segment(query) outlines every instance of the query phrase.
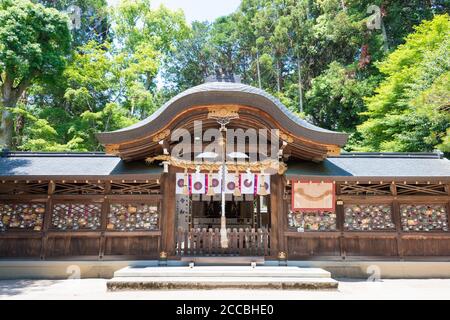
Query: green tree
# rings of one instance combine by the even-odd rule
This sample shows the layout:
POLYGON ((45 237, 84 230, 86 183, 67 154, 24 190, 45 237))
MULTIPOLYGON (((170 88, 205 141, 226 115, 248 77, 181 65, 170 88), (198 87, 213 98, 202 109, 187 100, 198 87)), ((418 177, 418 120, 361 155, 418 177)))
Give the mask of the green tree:
POLYGON ((109 43, 99 44, 92 40, 85 46, 78 48, 78 52, 74 54, 62 77, 65 82, 61 85, 66 88, 62 105, 54 106, 30 105, 26 108, 22 107, 15 110, 16 114, 25 116, 26 125, 23 131, 20 149, 29 150, 61 151, 68 150, 88 151, 99 150, 100 147, 95 138, 95 132, 115 130, 136 122, 137 118, 131 115, 129 110, 120 104, 111 101, 123 99, 121 86, 125 86, 125 82, 122 77, 123 72, 121 63, 109 55, 109 43))
POLYGON ((7 147, 11 147, 13 134, 13 120, 11 109, 15 107, 19 99, 33 81, 52 77, 59 72, 63 70, 71 39, 66 16, 53 9, 48 9, 39 4, 35 4, 27 0, 0 0, 0 7, 0 60, 1 88, 1 98, 2 116, 0 128, 1 132, 0 144, 7 147))
POLYGON ((45 7, 54 8, 61 12, 67 12, 70 18, 74 17, 74 13, 78 14, 78 12, 71 13, 67 10, 74 6, 78 7, 80 10, 80 27, 72 29, 73 42, 72 44, 73 48, 83 45, 91 41, 95 41, 99 43, 106 41, 110 35, 110 21, 108 12, 109 10, 108 5, 106 0, 37 0, 33 2, 42 3, 45 7))
POLYGON ((360 113, 365 111, 365 107, 363 98, 371 94, 373 87, 370 83, 370 79, 360 80, 356 78, 356 71, 352 68, 347 68, 336 62, 332 62, 324 73, 312 80, 311 88, 306 94, 306 113, 310 115, 314 122, 320 126, 328 129, 349 132, 353 132, 357 125, 360 124, 360 113))
MULTIPOLYGON (((6 77, 6 71, 2 72, 1 80, 8 80, 16 92, 16 107, 4 108, 15 128, 12 147, 27 150, 101 150, 94 137, 96 132, 117 129, 146 117, 178 92, 199 84, 219 66, 240 75, 245 83, 259 87, 273 94, 293 111, 323 127, 352 133, 348 148, 363 150, 430 150, 435 146, 443 150, 449 150, 448 123, 448 73, 446 55, 448 49, 444 44, 435 47, 424 41, 403 51, 408 58, 395 58, 396 49, 422 20, 431 20, 436 14, 449 11, 448 0, 423 1, 377 0, 243 0, 236 12, 211 22, 195 22, 189 27, 181 11, 171 11, 164 7, 153 9, 149 0, 122 0, 115 8, 108 8, 106 0, 21 0, 8 7, 12 0, 1 0, 3 13, 16 11, 27 2, 26 8, 39 4, 64 12, 73 4, 81 8, 81 27, 71 30, 72 38, 71 46, 55 46, 70 33, 60 36, 54 27, 48 33, 47 11, 41 10, 25 23, 20 22, 24 14, 16 14, 0 27, 0 47, 11 45, 0 51, 0 71, 10 65, 15 58, 14 80, 6 77), (18 34, 35 35, 37 40, 43 29, 49 47, 58 49, 51 58, 52 63, 39 66, 46 54, 31 42, 23 43, 13 37, 18 34), (382 29, 369 29, 366 24, 370 15, 366 9, 373 4, 381 7, 382 29), (21 94, 16 89, 27 84, 21 94), (373 96, 373 89, 378 86, 377 93, 373 96), (359 129, 355 133, 355 127, 363 122, 359 129), (30 70, 39 70, 34 75, 30 70)), ((52 9, 55 16, 64 16, 52 9)))
MULTIPOLYGON (((147 1, 122 1, 119 6, 110 12, 106 20, 111 22, 110 38, 102 39, 96 36, 96 32, 73 47, 66 64, 65 69, 55 81, 36 81, 28 91, 28 96, 19 107, 14 110, 20 126, 16 126, 17 148, 25 150, 46 150, 59 151, 66 150, 93 151, 102 149, 95 138, 95 133, 119 129, 132 124, 154 112, 162 104, 161 97, 155 78, 160 71, 161 61, 173 51, 173 43, 183 40, 188 29, 182 14, 169 11, 165 8, 150 9, 147 1)), ((88 22, 82 20, 81 29, 89 28, 83 25, 88 22)), ((67 3, 85 3, 82 1, 67 1, 67 3)), ((92 4, 97 1, 86 1, 92 4)))
POLYGON ((178 43, 176 49, 168 55, 164 65, 163 76, 167 88, 172 92, 177 93, 202 83, 204 80, 213 70, 212 51, 209 40, 210 34, 211 24, 207 22, 193 22, 189 36, 178 43))
POLYGON ((155 111, 157 107, 157 94, 156 77, 160 70, 162 61, 166 60, 168 56, 174 52, 176 43, 181 43, 189 36, 190 30, 181 11, 171 11, 161 5, 158 9, 151 9, 149 0, 122 0, 113 15, 114 28, 113 32, 116 45, 113 49, 114 54, 120 56, 126 83, 125 100, 132 112, 143 118, 155 111))
POLYGON ((369 119, 357 128, 364 140, 359 145, 359 150, 378 151, 430 151, 439 146, 448 151, 448 129, 450 125, 449 111, 445 108, 450 100, 449 86, 450 60, 448 53, 450 49, 450 21, 448 15, 438 15, 431 21, 425 21, 419 26, 415 28, 415 32, 406 38, 405 44, 401 45, 382 62, 378 66, 381 72, 386 75, 386 79, 375 89, 375 95, 367 99, 368 110, 365 114, 369 119))

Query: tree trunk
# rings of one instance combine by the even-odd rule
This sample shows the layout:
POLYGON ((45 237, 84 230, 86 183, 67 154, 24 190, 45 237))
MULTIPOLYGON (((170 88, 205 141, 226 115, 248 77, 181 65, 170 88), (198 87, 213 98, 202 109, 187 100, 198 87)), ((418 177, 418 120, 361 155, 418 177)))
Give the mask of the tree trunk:
POLYGON ((262 89, 261 77, 260 68, 259 56, 259 52, 257 49, 257 73, 259 88, 262 89))
POLYGON ((298 73, 299 81, 298 79, 299 93, 299 110, 302 114, 303 110, 303 95, 302 80, 302 76, 301 63, 300 58, 298 53, 297 57, 298 67, 298 73))
POLYGON ((9 99, 4 99, 2 104, 3 108, 1 116, 0 127, 0 148, 11 148, 12 144, 13 130, 13 116, 10 110, 10 108, 15 106, 16 101, 12 101, 9 99))
POLYGON ((276 64, 276 68, 277 76, 276 74, 277 86, 277 92, 280 93, 281 91, 281 76, 280 65, 279 60, 277 60, 276 64))
POLYGON ((7 73, 3 79, 3 83, 1 87, 1 92, 2 96, 0 102, 2 110, 1 112, 0 129, 0 148, 8 148, 8 149, 12 147, 13 129, 13 115, 10 109, 15 107, 20 97, 29 83, 28 81, 22 81, 15 89, 13 85, 15 81, 7 73))
POLYGON ((381 24, 381 28, 382 34, 384 40, 383 44, 384 50, 386 53, 389 51, 389 42, 384 22, 382 17, 380 17, 381 24))

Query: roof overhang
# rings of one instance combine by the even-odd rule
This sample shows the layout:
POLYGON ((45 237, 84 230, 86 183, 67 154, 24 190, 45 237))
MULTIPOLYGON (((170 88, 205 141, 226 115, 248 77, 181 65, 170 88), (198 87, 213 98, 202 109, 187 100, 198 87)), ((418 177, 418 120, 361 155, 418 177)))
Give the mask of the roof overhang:
MULTIPOLYGON (((159 136, 163 136, 172 123, 181 116, 185 117, 190 110, 197 110, 202 107, 209 108, 221 108, 225 105, 238 105, 254 111, 258 115, 270 117, 280 130, 297 139, 317 145, 325 149, 334 150, 344 146, 348 138, 347 134, 332 131, 317 127, 300 118, 283 105, 279 100, 262 90, 247 85, 222 82, 224 83, 208 83, 186 90, 169 101, 148 118, 127 128, 111 132, 98 133, 97 138, 105 147, 109 151, 125 159, 132 159, 131 153, 128 157, 127 152, 121 151, 127 149, 126 145, 137 147, 143 143, 147 144, 146 149, 150 150, 149 143, 156 143, 159 136)), ((178 120, 178 124, 183 122, 178 120)))

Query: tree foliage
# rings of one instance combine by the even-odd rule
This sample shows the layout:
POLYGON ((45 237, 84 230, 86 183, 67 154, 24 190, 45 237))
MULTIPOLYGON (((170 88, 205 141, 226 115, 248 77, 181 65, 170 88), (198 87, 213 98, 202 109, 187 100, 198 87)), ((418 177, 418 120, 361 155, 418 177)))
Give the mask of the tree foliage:
POLYGON ((408 36, 405 43, 401 45, 382 62, 377 65, 386 78, 375 91, 375 95, 367 98, 367 115, 369 119, 358 127, 363 139, 360 145, 361 150, 402 151, 415 151, 419 150, 430 151, 437 147, 448 151, 448 129, 450 125, 450 119, 447 107, 450 100, 450 57, 448 53, 450 49, 450 22, 448 14, 435 17, 432 21, 425 21, 415 29, 414 33, 408 36))
POLYGON ((13 135, 13 119, 11 111, 15 106, 25 91, 33 82, 38 80, 47 81, 63 70, 65 65, 65 56, 68 52, 71 40, 66 17, 54 9, 48 9, 39 4, 35 4, 27 0, 0 0, 0 63, 1 105, 2 111, 0 144, 7 147, 11 147, 13 135))
POLYGON ((377 0, 243 0, 236 11, 211 22, 196 21, 189 25, 181 11, 171 11, 164 7, 151 8, 151 0, 121 0, 116 7, 109 7, 106 0, 0 0, 0 66, 2 85, 2 104, 7 107, 2 125, 14 130, 2 132, 1 137, 12 149, 60 151, 64 150, 93 151, 102 149, 95 138, 95 133, 123 128, 150 115, 175 94, 204 82, 205 78, 222 68, 241 76, 243 82, 263 89, 279 98, 288 108, 317 125, 352 134, 346 150, 385 151, 428 151, 433 149, 450 150, 448 107, 449 78, 448 43, 448 0, 421 1, 377 0), (70 5, 81 8, 80 28, 67 29, 67 12, 70 5), (380 25, 373 29, 366 24, 374 18, 368 9, 373 4, 380 8, 380 25))
POLYGON ((132 124, 154 112, 161 103, 161 95, 156 85, 156 77, 161 67, 161 60, 173 50, 173 43, 186 37, 189 29, 181 12, 172 12, 165 8, 151 9, 147 0, 129 1, 123 0, 115 10, 107 9, 105 1, 93 0, 89 1, 65 1, 64 4, 51 1, 40 1, 64 11, 64 5, 78 5, 82 8, 82 16, 97 21, 108 21, 108 30, 99 32, 94 26, 84 28, 84 37, 76 30, 72 30, 73 34, 81 36, 73 43, 72 51, 66 57, 66 66, 53 82, 36 81, 29 90, 26 101, 14 110, 17 121, 15 147, 25 150, 46 150, 53 151, 64 150, 93 151, 102 149, 95 138, 95 133, 119 129, 132 124), (106 11, 109 17, 103 17, 106 11))

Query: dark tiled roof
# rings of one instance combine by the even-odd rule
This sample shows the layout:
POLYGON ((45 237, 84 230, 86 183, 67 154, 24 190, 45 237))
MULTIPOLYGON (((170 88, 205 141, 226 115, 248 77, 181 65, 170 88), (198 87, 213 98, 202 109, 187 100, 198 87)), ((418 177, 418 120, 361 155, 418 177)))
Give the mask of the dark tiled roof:
POLYGON ((140 177, 157 176, 161 174, 162 170, 161 166, 144 164, 144 161, 129 163, 124 162, 118 157, 106 155, 102 153, 50 153, 18 152, 5 154, 0 159, 0 177, 27 177, 27 179, 40 178, 63 178, 77 177, 104 178, 105 176, 126 179, 139 179, 140 177))
MULTIPOLYGON (((330 157, 322 162, 318 163, 307 161, 288 162, 287 177, 306 177, 310 178, 333 177, 343 177, 349 179, 363 177, 383 178, 383 177, 412 179, 416 178, 421 179, 432 178, 450 180, 450 161, 437 153, 345 153, 340 156, 330 157)), ((99 153, 45 153, 23 152, 4 153, 0 159, 0 178, 18 178, 23 177, 28 179, 63 178, 78 177, 101 178, 105 177, 127 179, 137 179, 152 176, 159 176, 162 172, 161 166, 144 164, 144 161, 124 162, 120 158, 99 153)))
POLYGON ((355 158, 408 158, 412 158, 419 159, 417 158, 432 159, 443 159, 443 153, 439 152, 345 152, 337 157, 344 158, 342 157, 355 158))
POLYGON ((448 180, 450 179, 450 161, 438 153, 345 153, 340 156, 334 157, 330 157, 322 162, 318 163, 310 162, 288 162, 288 168, 287 175, 298 177, 340 177, 355 178, 359 177, 374 178, 393 177, 409 179, 422 179, 430 178, 448 180))

